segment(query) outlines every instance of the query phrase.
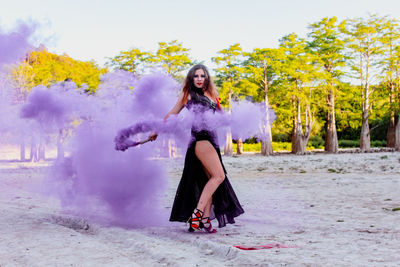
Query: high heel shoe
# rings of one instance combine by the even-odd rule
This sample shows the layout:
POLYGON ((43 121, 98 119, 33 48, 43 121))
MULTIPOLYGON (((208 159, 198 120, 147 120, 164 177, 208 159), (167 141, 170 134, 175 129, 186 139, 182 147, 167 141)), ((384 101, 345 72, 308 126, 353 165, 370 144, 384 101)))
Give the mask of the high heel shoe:
POLYGON ((209 217, 204 217, 206 218, 202 218, 201 223, 201 227, 205 229, 208 233, 214 233, 218 232, 214 229, 213 228, 210 220, 209 217))
POLYGON ((188 231, 190 232, 199 231, 201 230, 201 224, 203 213, 204 212, 196 208, 193 213, 192 216, 188 219, 188 223, 190 224, 188 231))

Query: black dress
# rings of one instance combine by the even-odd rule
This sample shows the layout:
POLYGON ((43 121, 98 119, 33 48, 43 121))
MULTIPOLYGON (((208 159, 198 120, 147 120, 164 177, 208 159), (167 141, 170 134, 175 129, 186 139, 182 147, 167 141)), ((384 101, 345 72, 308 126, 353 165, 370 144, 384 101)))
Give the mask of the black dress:
MULTIPOLYGON (((198 127, 202 122, 196 123, 197 127, 192 127, 192 139, 190 143, 186 154, 184 167, 182 177, 178 186, 171 213, 170 221, 175 221, 186 222, 191 215, 196 207, 201 194, 204 187, 208 181, 208 178, 199 159, 195 156, 195 146, 197 141, 204 140, 208 140, 216 150, 225 173, 225 178, 213 195, 210 219, 217 218, 220 228, 225 226, 228 223, 234 223, 234 217, 238 216, 244 212, 229 181, 226 176, 226 171, 222 161, 220 150, 217 144, 215 132, 198 127)), ((201 114, 210 110, 215 112, 218 106, 207 97, 203 95, 202 91, 194 89, 190 93, 191 98, 186 106, 191 112, 195 112, 197 120, 201 120, 201 114)))

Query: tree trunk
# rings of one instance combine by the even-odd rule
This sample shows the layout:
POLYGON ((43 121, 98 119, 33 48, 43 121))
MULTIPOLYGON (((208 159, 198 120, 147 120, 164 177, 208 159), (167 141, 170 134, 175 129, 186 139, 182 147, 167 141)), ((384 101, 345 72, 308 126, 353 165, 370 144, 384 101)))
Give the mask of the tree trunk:
MULTIPOLYGON (((295 142, 295 138, 297 130, 297 116, 295 113, 293 116, 293 117, 292 136, 291 134, 292 150, 293 153, 293 145, 295 142)), ((295 98, 296 97, 292 96, 292 107, 294 111, 296 109, 295 98)))
POLYGON ((243 154, 243 143, 242 139, 238 139, 237 142, 237 154, 239 155, 243 154))
POLYGON ((38 149, 38 161, 45 160, 45 145, 42 143, 40 143, 38 149))
POLYGON ((175 139, 169 139, 168 145, 169 151, 169 157, 171 158, 175 158, 177 155, 177 149, 176 144, 174 140, 175 139))
POLYGON ((272 141, 272 137, 270 124, 268 121, 267 124, 265 126, 265 131, 263 139, 261 142, 261 154, 265 156, 271 155, 273 154, 272 141))
POLYGON ((363 88, 363 95, 364 99, 363 104, 362 123, 362 127, 360 137, 360 147, 361 151, 369 150, 370 148, 370 139, 369 118, 369 97, 370 93, 369 86, 369 72, 370 60, 368 56, 366 59, 366 68, 365 81, 365 85, 363 88))
POLYGON ((59 130, 59 134, 57 140, 57 160, 61 161, 64 160, 64 145, 63 147, 64 142, 63 133, 63 129, 59 130))
POLYGON ((292 153, 297 155, 301 155, 305 154, 308 140, 305 140, 301 132, 297 132, 294 137, 294 141, 292 144, 292 153))
POLYGON ((370 148, 370 133, 368 115, 368 110, 364 110, 362 120, 362 126, 360 138, 360 149, 363 151, 369 150, 370 148))
POLYGON ((20 161, 24 161, 26 160, 25 157, 25 143, 23 140, 20 144, 20 161))
MULTIPOLYGON (((232 134, 230 130, 227 132, 226 139, 226 143, 224 149, 224 155, 228 156, 232 156, 233 154, 233 149, 232 134)), ((228 94, 228 98, 229 108, 228 113, 232 112, 231 111, 230 109, 231 105, 232 95, 232 91, 230 87, 228 94)))
POLYGON ((396 140, 395 139, 395 131, 396 127, 395 120, 395 113, 394 108, 395 92, 394 83, 392 82, 390 82, 390 113, 389 124, 387 134, 387 147, 391 147, 394 148, 396 140))
POLYGON ((400 151, 400 114, 399 112, 398 119, 396 124, 395 133, 395 149, 396 151, 400 151))
POLYGON ((292 153, 297 154, 305 154, 306 148, 307 143, 303 141, 305 141, 303 137, 301 119, 301 111, 300 100, 301 99, 297 98, 297 113, 294 122, 294 126, 292 140, 292 153))
POLYGON ((172 139, 169 139, 163 138, 160 149, 160 156, 163 157, 168 158, 172 158, 176 157, 176 147, 172 139))
POLYGON ((264 100, 265 104, 265 110, 266 114, 264 123, 263 128, 263 135, 261 143, 261 154, 265 156, 271 155, 273 154, 272 141, 271 124, 272 124, 270 120, 271 120, 269 110, 269 102, 268 95, 269 83, 267 79, 266 66, 264 66, 264 90, 265 96, 264 100))
POLYGON ((224 149, 224 155, 228 156, 232 156, 233 154, 233 150, 232 135, 230 131, 228 133, 227 131, 226 139, 226 143, 224 149))
POLYGON ((394 116, 389 118, 389 124, 387 134, 387 147, 389 147, 394 148, 396 144, 396 125, 394 116))
POLYGON ((302 128, 300 108, 300 99, 298 99, 297 104, 297 117, 296 121, 297 125, 295 125, 294 134, 292 138, 292 153, 299 155, 307 153, 306 152, 307 144, 309 139, 314 121, 314 116, 311 112, 310 106, 306 106, 306 113, 305 118, 306 116, 305 131, 303 135, 302 130, 302 128))
POLYGON ((338 142, 336 126, 335 115, 335 102, 334 93, 332 89, 330 89, 328 93, 328 109, 327 124, 325 140, 325 151, 328 152, 333 153, 337 153, 338 151, 338 142))
POLYGON ((31 145, 30 156, 29 161, 33 162, 37 162, 38 160, 38 148, 35 142, 32 142, 31 145))

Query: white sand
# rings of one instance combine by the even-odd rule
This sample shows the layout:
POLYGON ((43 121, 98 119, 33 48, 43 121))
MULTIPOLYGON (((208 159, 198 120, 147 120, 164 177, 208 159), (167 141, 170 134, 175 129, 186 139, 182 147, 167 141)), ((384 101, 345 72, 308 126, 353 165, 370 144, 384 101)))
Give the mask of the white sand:
MULTIPOLYGON (((61 212, 58 201, 32 192, 29 188, 44 177, 51 162, 35 163, 24 163, 16 161, 19 154, 17 148, 0 146, 0 266, 170 266, 278 266, 282 265, 303 266, 400 266, 400 211, 391 210, 400 206, 400 152, 382 153, 325 155, 321 154, 303 156, 285 155, 266 157, 251 155, 223 158, 232 184, 246 212, 238 218, 236 224, 219 229, 217 234, 188 233, 186 224, 165 222, 166 218, 160 216, 160 226, 140 229, 127 229, 103 226, 81 218, 71 217, 61 212), (297 247, 293 248, 278 248, 248 251, 236 249, 234 245, 253 246, 277 243, 297 247)), ((170 209, 183 164, 183 158, 177 159, 162 159, 168 166, 170 181, 169 188, 163 199, 166 209, 170 209)))

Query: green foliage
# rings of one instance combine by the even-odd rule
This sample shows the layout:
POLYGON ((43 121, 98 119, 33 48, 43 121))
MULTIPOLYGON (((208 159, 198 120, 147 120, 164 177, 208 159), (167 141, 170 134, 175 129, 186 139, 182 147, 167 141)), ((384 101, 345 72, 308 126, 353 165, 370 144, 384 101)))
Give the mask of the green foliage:
POLYGON ((325 72, 320 76, 325 82, 328 87, 333 87, 338 81, 337 79, 343 74, 339 67, 345 66, 345 61, 347 58, 344 53, 345 45, 345 41, 341 36, 339 29, 344 28, 344 22, 337 24, 337 20, 336 16, 331 18, 324 18, 319 22, 311 24, 309 27, 312 31, 307 35, 311 38, 308 43, 308 47, 317 57, 319 65, 325 72))
MULTIPOLYGON (((356 148, 360 146, 360 141, 358 140, 340 140, 338 141, 340 149, 341 148, 356 148)), ((386 140, 372 140, 371 143, 371 147, 385 147, 386 145, 386 140)))
POLYGON ((315 148, 321 149, 324 148, 324 143, 325 143, 323 139, 319 136, 315 136, 315 135, 309 138, 308 146, 315 148))
POLYGON ((337 99, 336 119, 339 139, 355 139, 359 138, 359 133, 357 136, 349 138, 350 137, 339 136, 341 132, 346 132, 355 130, 356 128, 358 132, 361 125, 362 103, 362 95, 359 86, 356 86, 348 84, 342 84, 340 90, 338 90, 337 99))
MULTIPOLYGON (((282 151, 290 151, 292 146, 290 142, 272 142, 273 150, 273 151, 277 152, 282 151)), ((244 143, 243 146, 243 151, 246 152, 251 152, 260 153, 261 151, 261 144, 259 141, 258 143, 250 144, 244 143)), ((233 151, 237 151, 237 144, 234 143, 233 146, 233 151)))
POLYGON ((272 142, 273 151, 277 152, 282 151, 291 151, 292 149, 292 143, 290 142, 272 142))
POLYGON ((339 149, 340 148, 355 148, 360 146, 360 141, 358 140, 338 140, 339 149))
POLYGON ((63 81, 69 79, 77 84, 78 88, 85 84, 88 86, 87 91, 94 92, 100 83, 100 76, 108 71, 105 69, 100 69, 93 61, 85 62, 72 59, 67 54, 59 55, 48 52, 47 49, 42 47, 40 50, 31 52, 25 61, 13 69, 12 75, 17 87, 22 88, 27 93, 35 86, 40 85, 49 86, 54 83, 63 81))
MULTIPOLYGON (((361 130, 363 109, 367 106, 371 140, 385 140, 389 118, 397 117, 400 109, 400 29, 398 20, 372 15, 365 18, 358 18, 339 21, 336 17, 324 18, 309 25, 307 37, 303 38, 294 33, 281 37, 279 48, 255 48, 250 51, 244 51, 238 42, 225 49, 220 50, 212 60, 217 66, 213 79, 217 86, 223 107, 229 108, 232 100, 250 100, 254 102, 268 102, 277 116, 272 128, 273 150, 291 150, 291 136, 294 131, 294 121, 299 118, 303 124, 312 117, 314 121, 308 148, 322 148, 328 123, 327 114, 334 111, 340 147, 359 147, 359 141, 348 141, 359 139, 361 130), (327 101, 330 95, 334 96, 334 102, 327 101), (306 118, 306 110, 312 115, 306 118)), ((18 97, 24 99, 31 88, 39 84, 48 85, 70 78, 79 86, 87 84, 90 92, 94 92, 100 81, 99 76, 107 71, 98 67, 95 63, 74 60, 66 55, 56 55, 43 49, 31 53, 25 61, 13 70, 14 81, 17 85, 18 97)), ((121 52, 109 61, 110 66, 132 72, 139 76, 147 73, 151 67, 160 67, 178 80, 182 80, 182 73, 194 63, 189 54, 189 50, 176 40, 168 42, 159 42, 157 51, 146 51, 136 48, 121 52)), ((259 149, 256 140, 246 140, 245 149, 259 149)), ((386 145, 381 141, 372 141, 372 146, 386 145)))
MULTIPOLYGON (((314 136, 309 138, 310 140, 307 146, 307 150, 320 149, 324 149, 324 140, 320 137, 314 136)), ((291 151, 292 147, 291 142, 272 142, 273 151, 277 152, 284 151, 291 151)), ((243 143, 243 152, 250 152, 261 153, 261 143, 259 142, 257 143, 243 143)), ((360 144, 360 140, 338 140, 339 148, 358 148, 360 144)), ((386 140, 371 140, 371 147, 386 147, 386 140)), ((233 145, 233 151, 237 151, 237 145, 235 142, 233 145)))
POLYGON ((184 46, 176 40, 168 42, 158 42, 159 47, 156 52, 141 51, 140 49, 136 48, 126 51, 121 51, 119 55, 109 59, 108 64, 118 69, 121 69, 132 72, 139 76, 142 75, 152 67, 160 67, 164 69, 166 73, 179 80, 183 79, 181 72, 190 67, 194 62, 189 55, 189 49, 182 47, 184 46))
POLYGON ((133 48, 128 51, 121 51, 120 54, 109 60, 108 64, 116 68, 121 69, 132 72, 137 75, 143 74, 146 65, 150 64, 151 60, 153 56, 150 52, 141 51, 141 50, 137 48, 133 48))
POLYGON ((385 147, 386 145, 386 140, 372 140, 371 143, 371 147, 385 147))
POLYGON ((243 55, 242 50, 239 43, 235 43, 237 44, 232 45, 227 49, 220 50, 217 57, 212 58, 212 61, 216 63, 218 67, 215 70, 217 74, 216 77, 216 84, 219 88, 219 96, 221 99, 221 105, 230 108, 231 102, 232 100, 236 100, 243 99, 247 93, 242 90, 246 86, 239 86, 240 80, 241 82, 243 76, 244 70, 241 66, 242 59, 243 55))
POLYGON ((159 42, 159 48, 155 54, 152 58, 152 62, 156 64, 160 65, 165 69, 167 73, 174 77, 178 79, 183 79, 181 72, 185 70, 194 63, 190 58, 188 53, 189 49, 183 47, 176 39, 167 43, 165 42, 159 42))
MULTIPOLYGON (((243 146, 243 151, 246 152, 260 152, 261 150, 261 143, 251 143, 253 144, 244 143, 243 146)), ((235 142, 233 145, 233 151, 237 151, 237 145, 235 142)))
POLYGON ((248 91, 248 95, 252 97, 253 101, 258 102, 262 102, 266 97, 266 95, 271 88, 275 86, 275 84, 278 80, 283 58, 284 58, 284 53, 283 49, 274 49, 266 48, 262 49, 258 48, 254 48, 252 52, 242 54, 246 57, 243 63, 245 80, 241 82, 243 86, 252 89, 248 91))
POLYGON ((283 133, 277 133, 272 135, 272 140, 276 142, 290 142, 291 140, 291 136, 289 134, 283 133))

